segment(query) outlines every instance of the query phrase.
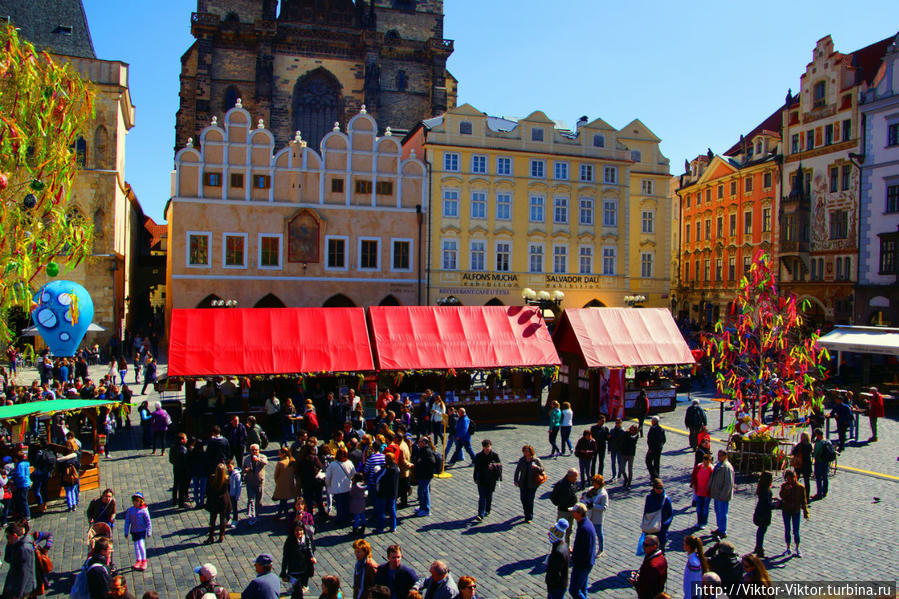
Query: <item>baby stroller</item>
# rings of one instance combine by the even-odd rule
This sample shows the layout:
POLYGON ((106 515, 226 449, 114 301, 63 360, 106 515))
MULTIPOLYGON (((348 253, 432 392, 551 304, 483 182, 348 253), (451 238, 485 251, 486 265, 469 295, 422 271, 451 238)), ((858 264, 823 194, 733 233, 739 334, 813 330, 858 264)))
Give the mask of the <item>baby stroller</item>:
MULTIPOLYGON (((87 533, 86 544, 88 547, 88 555, 92 555, 93 553, 95 541, 101 537, 107 537, 111 550, 113 546, 112 528, 106 522, 96 522, 91 524, 87 533)), ((111 573, 115 571, 115 567, 111 556, 108 568, 111 573)))

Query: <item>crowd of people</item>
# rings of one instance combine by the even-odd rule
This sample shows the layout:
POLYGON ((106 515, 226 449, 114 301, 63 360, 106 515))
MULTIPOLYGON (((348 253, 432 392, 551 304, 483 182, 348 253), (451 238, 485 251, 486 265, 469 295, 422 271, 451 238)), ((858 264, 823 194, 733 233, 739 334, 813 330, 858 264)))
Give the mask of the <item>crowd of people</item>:
MULTIPOLYGON (((298 401, 301 417, 292 422, 269 418, 264 429, 253 417, 231 417, 224 427, 213 425, 208 436, 190 437, 179 431, 167 448, 171 418, 159 402, 138 407, 145 448, 167 456, 172 468, 172 505, 178 509, 202 509, 209 513, 208 544, 225 543, 230 529, 255 526, 269 497, 278 506, 271 519, 285 522, 281 556, 263 553, 253 561, 257 574, 241 594, 246 599, 278 597, 285 582, 291 597, 302 598, 316 569, 316 533, 326 527, 351 539, 355 560, 352 585, 353 599, 371 597, 445 599, 477 597, 477 581, 469 575, 455 579, 446 562, 435 559, 424 577, 402 562, 402 547, 389 545, 385 564, 375 564, 367 535, 398 529, 397 510, 413 509, 415 517, 431 516, 430 484, 445 467, 469 460, 477 499, 473 520, 479 522, 490 517, 497 485, 503 478, 503 462, 490 439, 482 439, 478 453, 471 448, 476 425, 463 408, 450 407, 429 390, 415 408, 386 391, 379 397, 375 422, 365 422, 353 390, 343 398, 329 398, 330 408, 319 418, 312 401, 298 401), (269 437, 280 439, 273 471, 267 471, 269 437)), ((728 515, 736 478, 725 449, 713 455, 705 411, 695 399, 686 411, 684 423, 689 430, 688 447, 696 456, 690 481, 696 517, 695 532, 682 541, 687 563, 683 578, 684 597, 709 596, 709 589, 719 588, 733 598, 737 582, 771 585, 765 567, 765 537, 775 510, 782 512, 787 556, 800 557, 800 522, 809 516, 809 501, 828 495, 828 466, 838 452, 818 428, 802 434, 775 500, 774 476, 768 471, 759 476, 753 522, 757 529, 754 550, 739 557, 728 537, 728 515), (713 546, 706 551, 702 537, 714 508, 713 546), (810 496, 809 481, 814 471, 817 494, 810 496)), ((592 569, 605 552, 604 517, 614 498, 607 485, 620 481, 616 491, 629 495, 634 477, 634 464, 649 406, 637 423, 626 427, 620 418, 608 423, 604 415, 572 439, 574 416, 570 404, 552 402, 548 410, 549 459, 575 457, 564 477, 552 484, 548 499, 556 509, 556 521, 549 530, 545 580, 548 597, 586 597, 592 569), (611 477, 605 478, 607 455, 611 477)), ((668 581, 668 532, 676 513, 663 483, 661 456, 668 440, 657 416, 645 432, 645 466, 651 489, 645 499, 638 546, 644 562, 628 578, 640 599, 662 597, 668 581)), ((141 492, 132 494, 130 507, 119 515, 112 489, 107 489, 86 509, 90 525, 106 524, 110 537, 98 536, 79 574, 90 599, 132 596, 111 561, 111 540, 118 518, 134 550, 134 571, 149 568, 146 542, 152 535, 152 517, 141 492)), ((27 492, 45 475, 44 455, 33 456, 34 472, 22 451, 0 469, 0 482, 10 494, 1 513, 12 521, 7 530, 6 562, 41 561, 19 543, 29 523, 27 492)), ((532 444, 524 444, 513 474, 525 523, 532 523, 537 492, 548 480, 544 465, 532 444)), ((208 562, 196 568, 200 583, 187 595, 190 599, 228 596, 217 580, 217 567, 208 562)), ((78 389, 80 397, 93 382, 62 363, 50 370, 51 390, 78 389)), ((349 592, 349 582, 327 574, 321 578, 322 597, 338 597, 349 592)), ((77 470, 74 479, 63 477, 68 509, 75 510, 79 504, 77 470)), ((114 373, 109 372, 92 391, 117 389, 114 373)), ((282 416, 281 402, 274 396, 265 403, 275 406, 270 416, 282 416)), ((69 431, 66 441, 74 452, 81 449, 69 431)), ((19 585, 24 591, 3 596, 27 596, 35 589, 19 585)), ((840 423, 840 401, 831 415, 840 423)), ((39 584, 39 566, 33 566, 35 585, 39 584)), ((872 418, 872 435, 876 437, 876 418, 872 418)), ((118 414, 127 427, 127 412, 118 414)))

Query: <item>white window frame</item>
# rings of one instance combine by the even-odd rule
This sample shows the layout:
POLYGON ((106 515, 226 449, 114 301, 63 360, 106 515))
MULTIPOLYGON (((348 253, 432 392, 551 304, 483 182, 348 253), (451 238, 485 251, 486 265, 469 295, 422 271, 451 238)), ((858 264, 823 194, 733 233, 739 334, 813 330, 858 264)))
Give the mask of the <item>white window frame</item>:
POLYGON ((580 167, 579 180, 583 182, 595 182, 595 169, 593 164, 581 164, 580 167))
POLYGON ((390 272, 412 272, 414 269, 414 240, 411 238, 391 238, 390 251, 390 272), (409 243, 409 267, 405 269, 397 268, 394 267, 394 261, 396 246, 397 243, 409 243))
POLYGON ((641 192, 646 195, 652 195, 654 187, 654 181, 650 179, 643 179, 641 182, 641 192))
POLYGON ((595 222, 595 202, 593 198, 585 197, 581 197, 579 200, 579 207, 578 205, 579 216, 578 221, 580 225, 589 226, 593 226, 595 222), (584 217, 586 213, 590 217, 586 219, 584 217))
POLYGON ((605 198, 602 200, 603 212, 602 219, 603 227, 618 227, 618 218, 617 220, 618 212, 618 201, 615 199, 605 198), (612 212, 614 222, 612 223, 607 222, 606 216, 607 210, 607 203, 612 206, 612 212))
POLYGON ((654 221, 654 210, 641 210, 641 232, 644 234, 655 234, 654 221))
POLYGON ((234 232, 224 232, 222 235, 222 267, 226 269, 246 269, 248 266, 248 252, 249 248, 248 237, 248 233, 234 232), (243 239, 244 248, 243 249, 243 264, 239 265, 228 265, 226 261, 227 253, 227 242, 229 237, 238 237, 243 239))
POLYGON ((349 263, 349 236, 329 235, 325 235, 325 242, 324 271, 347 271, 349 263), (328 257, 329 241, 332 240, 342 240, 344 243, 344 263, 342 267, 332 267, 328 265, 328 257))
POLYGON ((479 154, 473 154, 471 157, 471 174, 487 174, 487 155, 479 154), (480 161, 482 167, 480 171, 476 169, 476 163, 480 161))
POLYGON ((541 273, 545 272, 545 243, 528 243, 528 273, 541 273), (534 259, 536 256, 540 256, 540 268, 536 270, 534 268, 534 259), (534 249, 539 249, 539 252, 535 252, 534 249))
POLYGON ((593 245, 580 245, 578 249, 578 273, 584 275, 591 275, 593 272, 594 261, 593 250, 593 245), (587 268, 584 268, 584 261, 586 258, 589 262, 587 268))
POLYGON ((617 272, 617 247, 615 246, 607 245, 602 247, 602 274, 605 276, 616 276, 617 272), (611 269, 606 269, 608 259, 611 269), (610 254, 607 254, 607 250, 609 250, 610 254))
POLYGON ((606 184, 618 184, 618 169, 614 166, 609 166, 607 165, 603 167, 603 182, 606 184))
POLYGON ((640 259, 641 274, 641 278, 653 278, 654 262, 654 252, 641 252, 640 259), (647 275, 646 271, 646 267, 648 263, 649 271, 647 275))
POLYGON ((553 244, 553 273, 558 274, 564 274, 568 272, 568 246, 564 244, 553 244), (564 260, 564 268, 559 268, 558 260, 564 260))
POLYGON ((357 241, 357 271, 362 272, 377 272, 381 271, 381 237, 363 236, 365 237, 359 237, 357 241), (363 255, 362 252, 362 243, 365 241, 375 241, 377 244, 377 257, 376 255, 377 262, 376 267, 372 268, 363 267, 361 263, 363 255))
POLYGON ((512 252, 512 240, 496 240, 494 246, 494 263, 496 272, 511 272, 512 252), (500 269, 500 244, 508 246, 508 251, 503 253, 506 257, 506 269, 500 269))
POLYGON ((486 263, 487 239, 471 239, 469 243, 469 271, 482 272, 486 271, 487 261, 486 263), (475 244, 480 244, 481 263, 480 268, 476 268, 474 263, 475 251, 475 244))
POLYGON ((513 194, 509 192, 497 192, 495 200, 496 204, 496 209, 495 216, 496 220, 507 221, 511 221, 513 212, 513 194), (505 217, 500 209, 501 203, 508 206, 508 213, 505 217), (508 197, 508 202, 500 202, 500 196, 508 197))
POLYGON ((496 176, 513 176, 513 161, 511 157, 503 156, 498 156, 496 164, 496 176), (509 169, 507 171, 500 165, 507 164, 509 169))
POLYGON ((456 152, 443 152, 443 170, 446 172, 460 172, 460 164, 461 158, 460 153, 456 152), (450 168, 453 161, 455 168, 450 168))
POLYGON ((553 212, 553 224, 569 224, 569 204, 570 198, 568 197, 560 196, 558 197, 554 197, 553 212), (564 212, 563 219, 558 218, 560 215, 560 211, 564 212))
POLYGON ((459 242, 458 238, 441 238, 441 269, 445 271, 459 271, 459 242), (450 251, 454 252, 454 266, 450 268, 446 266, 446 259, 447 251, 450 251), (448 242, 454 244, 454 248, 452 250, 448 250, 447 247, 448 242))
POLYGON ((283 233, 258 233, 257 240, 257 264, 259 269, 264 270, 283 270, 284 253, 283 233), (262 265, 262 239, 265 238, 279 238, 278 264, 275 266, 266 266, 262 265))
POLYGON ((212 232, 204 231, 187 231, 186 233, 185 264, 187 268, 211 268, 212 264, 212 259, 213 247, 212 242, 213 236, 212 232), (203 236, 207 237, 208 250, 207 253, 207 263, 203 264, 190 264, 190 241, 192 236, 203 236))
POLYGON ((546 179, 546 159, 530 159, 529 164, 529 173, 531 178, 546 179))
POLYGON ((460 217, 461 195, 460 190, 456 189, 442 189, 442 198, 441 213, 444 218, 450 218, 457 219, 460 217), (455 194, 455 198, 450 200, 455 202, 455 215, 449 215, 446 210, 448 203, 447 194, 455 194))
POLYGON ((545 212, 546 210, 546 200, 545 196, 539 195, 531 195, 529 197, 528 214, 530 223, 546 223, 546 218, 545 212), (539 206, 543 217, 540 219, 535 219, 533 211, 536 206, 535 202, 538 198, 540 202, 539 206))
POLYGON ((554 180, 563 180, 567 181, 570 177, 570 171, 569 162, 565 161, 554 161, 554 180))
POLYGON ((470 219, 475 220, 486 220, 488 217, 488 194, 487 190, 481 190, 477 189, 470 192, 470 219), (480 199, 477 203, 482 205, 484 214, 475 216, 475 194, 479 194, 482 198, 482 202, 480 199))

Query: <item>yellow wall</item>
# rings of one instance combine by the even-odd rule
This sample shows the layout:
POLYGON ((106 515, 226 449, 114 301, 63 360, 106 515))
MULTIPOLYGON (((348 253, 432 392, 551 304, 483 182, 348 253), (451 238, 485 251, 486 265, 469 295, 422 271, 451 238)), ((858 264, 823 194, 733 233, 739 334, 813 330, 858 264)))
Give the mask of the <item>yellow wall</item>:
MULTIPOLYGON (((465 304, 478 305, 495 299, 507 305, 521 304, 521 289, 528 287, 538 290, 562 290, 566 295, 562 307, 581 307, 594 300, 608 306, 622 306, 624 295, 646 294, 648 306, 666 306, 669 285, 670 209, 667 197, 668 162, 659 152, 657 138, 637 120, 620 132, 600 120, 581 124, 576 134, 555 129, 554 123, 539 111, 517 122, 494 120, 466 104, 427 122, 424 147, 431 170, 432 205, 431 209, 430 302, 453 294, 465 304), (640 250, 654 253, 653 277, 640 277, 640 250), (498 270, 497 246, 500 242, 511 244, 509 271, 498 270), (641 206, 654 211, 653 234, 640 234, 641 206), (531 273, 530 244, 543 244, 543 268, 531 273), (456 269, 444 268, 444 242, 456 242, 456 269), (510 219, 498 218, 498 195, 511 194, 512 204, 510 219), (616 208, 615 226, 604 226, 603 200, 614 201, 616 208), (614 273, 603 273, 603 248, 614 248, 616 256, 614 273), (536 222, 531 218, 531 196, 543 196, 543 221, 536 222), (580 200, 592 200, 592 224, 580 223, 580 200), (555 222, 555 199, 567 199, 567 222, 555 222), (567 268, 555 273, 555 247, 567 248, 567 268), (485 218, 473 213, 473 194, 486 194, 485 218), (482 270, 472 254, 472 241, 486 243, 482 270), (458 217, 448 215, 445 195, 458 193, 458 217), (592 252, 592 267, 582 274, 580 266, 580 249, 592 252), (498 158, 511 158, 511 176, 498 172, 498 158), (531 176, 531 160, 544 161, 543 177, 531 176), (458 155, 458 171, 446 170, 445 154, 458 155), (472 157, 485 157, 486 173, 477 172, 472 157), (592 180, 581 181, 581 165, 592 168, 592 180), (567 164, 567 177, 556 177, 556 163, 567 164), (642 180, 654 181, 652 193, 641 193, 642 180), (603 180, 606 167, 616 170, 615 182, 603 180), (533 141, 532 129, 543 129, 543 141, 533 141), (641 150, 640 162, 632 160, 633 148, 641 150), (595 136, 602 136, 603 147, 594 145, 595 136), (460 132, 470 124, 471 134, 460 132)), ((410 139, 408 144, 414 147, 419 140, 410 139)))

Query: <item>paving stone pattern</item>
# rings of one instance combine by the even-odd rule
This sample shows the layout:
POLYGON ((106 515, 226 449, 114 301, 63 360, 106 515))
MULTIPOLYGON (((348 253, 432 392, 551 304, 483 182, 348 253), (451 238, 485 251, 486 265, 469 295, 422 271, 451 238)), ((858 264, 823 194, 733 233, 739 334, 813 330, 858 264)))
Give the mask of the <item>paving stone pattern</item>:
MULTIPOLYGON (((524 524, 517 492, 510 480, 523 443, 533 444, 541 457, 549 452, 544 424, 479 426, 474 445, 489 437, 504 463, 505 479, 497 490, 491 515, 481 523, 474 522, 477 494, 468 460, 450 470, 452 478, 432 482, 432 516, 413 517, 414 505, 401 511, 398 532, 369 535, 378 563, 386 561, 385 548, 392 543, 402 544, 405 562, 424 576, 432 559, 445 559, 454 576, 475 575, 483 597, 545 598, 543 562, 549 547, 546 532, 554 521, 555 509, 548 500, 549 488, 577 461, 572 457, 543 460, 550 479, 538 495, 534 524, 524 524)), ((101 486, 115 489, 121 514, 128 505, 130 493, 141 489, 150 505, 154 534, 149 541, 149 567, 144 573, 130 570, 134 559, 132 544, 124 539, 120 522, 116 531, 115 561, 136 597, 153 588, 164 598, 183 597, 196 582, 193 567, 208 561, 219 568, 219 582, 231 591, 241 591, 254 575, 252 559, 261 552, 272 553, 279 568, 286 524, 271 521, 275 508, 272 501, 274 459, 270 459, 264 514, 252 528, 243 520, 236 530, 229 531, 223 544, 203 546, 209 516, 202 509, 174 510, 170 505, 171 470, 167 459, 141 449, 138 426, 112 438, 112 458, 101 460, 101 486)), ((898 531, 897 481, 841 471, 832 481, 829 498, 812 504, 810 521, 802 522, 803 559, 777 556, 784 549, 782 521, 776 512, 767 539, 768 565, 774 580, 895 580, 897 569, 889 546, 898 531)), ((605 554, 591 571, 589 592, 607 597, 635 598, 624 577, 642 561, 635 554, 643 505, 650 486, 643 461, 645 443, 641 440, 636 457, 634 487, 626 493, 616 481, 610 484, 611 503, 605 519, 605 554)), ((694 531, 695 516, 688 485, 693 459, 686 449, 686 437, 670 431, 662 460, 662 476, 677 513, 668 536, 669 594, 680 598, 685 560, 681 539, 694 531)), ((53 532, 56 544, 51 555, 55 566, 48 598, 67 596, 76 571, 86 555, 86 506, 100 491, 84 492, 77 512, 67 513, 63 501, 54 502, 46 514, 35 520, 35 527, 53 532)), ((349 597, 352 581, 353 555, 346 529, 337 531, 325 524, 317 533, 317 576, 310 584, 310 595, 318 596, 321 574, 338 574, 349 597)), ((847 449, 839 462, 896 476, 899 425, 890 418, 881 421, 880 442, 847 449)), ((729 538, 741 554, 754 547, 754 481, 740 478, 731 508, 729 538)), ((663 416, 663 424, 683 429, 683 404, 677 411, 663 416)), ((705 402, 715 429, 718 421, 715 404, 705 402)), ((590 423, 577 418, 574 439, 590 423)), ((867 421, 862 422, 862 438, 868 438, 867 421)))

